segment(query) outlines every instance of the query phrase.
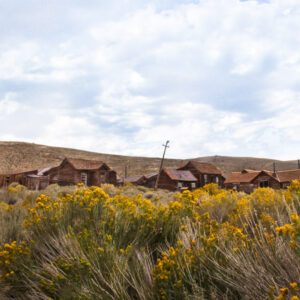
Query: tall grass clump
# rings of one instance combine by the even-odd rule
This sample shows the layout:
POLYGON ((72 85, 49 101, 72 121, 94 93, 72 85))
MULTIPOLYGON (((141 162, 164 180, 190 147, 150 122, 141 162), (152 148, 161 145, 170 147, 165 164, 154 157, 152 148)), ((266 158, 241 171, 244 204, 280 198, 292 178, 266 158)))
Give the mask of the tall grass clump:
POLYGON ((0 207, 1 228, 5 228, 0 234, 0 299, 7 299, 280 299, 298 299, 300 246, 300 182, 293 182, 288 190, 257 189, 252 195, 223 190, 212 184, 192 192, 186 191, 180 194, 165 194, 148 189, 140 189, 130 186, 119 188, 108 186, 86 188, 82 186, 63 188, 54 186, 38 194, 31 194, 27 191, 22 200, 13 205, 3 201, 0 207))

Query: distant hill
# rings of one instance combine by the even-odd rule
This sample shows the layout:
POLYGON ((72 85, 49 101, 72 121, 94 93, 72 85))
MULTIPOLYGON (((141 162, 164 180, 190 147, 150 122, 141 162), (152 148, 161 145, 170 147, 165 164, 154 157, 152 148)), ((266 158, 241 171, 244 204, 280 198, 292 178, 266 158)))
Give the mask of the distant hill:
MULTIPOLYGON (((105 162, 121 176, 124 176, 125 165, 128 165, 128 175, 147 174, 158 170, 161 158, 138 157, 117 155, 98 153, 74 149, 41 145, 31 143, 17 142, 0 142, 0 173, 4 173, 21 170, 28 170, 41 168, 49 166, 56 166, 66 157, 80 158, 101 160, 105 162)), ((221 169, 225 177, 232 171, 240 171, 245 168, 261 170, 259 169, 273 170, 273 164, 274 160, 261 158, 243 157, 210 156, 208 157, 199 157, 193 159, 202 162, 211 162, 221 169)), ((280 170, 294 169, 298 166, 297 161, 283 161, 275 160, 277 169, 280 170)), ((164 166, 171 168, 177 168, 180 164, 181 159, 166 159, 164 166)), ((183 163, 187 162, 189 160, 184 160, 183 163)))

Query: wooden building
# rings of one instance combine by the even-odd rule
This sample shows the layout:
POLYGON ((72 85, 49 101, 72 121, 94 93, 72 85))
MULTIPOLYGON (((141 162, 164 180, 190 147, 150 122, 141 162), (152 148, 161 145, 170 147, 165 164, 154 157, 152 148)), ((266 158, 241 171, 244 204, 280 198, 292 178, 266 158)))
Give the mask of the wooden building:
POLYGON ((269 171, 261 170, 263 171, 255 170, 245 169, 241 172, 232 172, 224 182, 225 188, 234 190, 239 191, 243 191, 247 193, 251 193, 255 189, 259 187, 271 187, 275 189, 280 189, 280 184, 275 173, 269 171))
POLYGON ((8 187, 10 184, 15 182, 25 186, 27 186, 27 175, 36 175, 38 172, 38 170, 31 170, 29 171, 18 171, 10 173, 2 174, 0 174, 0 187, 8 187))
POLYGON ((279 171, 274 172, 262 170, 263 171, 245 169, 241 172, 235 172, 231 173, 224 183, 224 184, 227 189, 233 189, 239 191, 243 191, 247 193, 251 193, 255 189, 259 187, 270 187, 274 189, 286 188, 290 184, 292 180, 300 180, 300 169, 293 170, 279 171))
POLYGON ((76 184, 83 183, 88 186, 99 186, 105 183, 117 185, 117 179, 116 172, 108 167, 105 163, 101 161, 80 159, 74 158, 65 158, 62 162, 58 167, 51 168, 42 174, 49 177, 49 183, 52 184, 56 183, 63 186, 76 184))
POLYGON ((191 190, 196 188, 197 184, 197 178, 188 170, 163 169, 160 175, 158 184, 158 188, 165 189, 169 189, 167 190, 173 191, 185 189, 189 189, 191 190))
POLYGON ((199 162, 195 161, 190 161, 184 166, 179 168, 178 170, 189 170, 197 179, 196 187, 202 187, 207 184, 211 183, 215 183, 221 186, 223 186, 224 181, 225 179, 222 175, 222 173, 217 167, 210 163, 199 162))

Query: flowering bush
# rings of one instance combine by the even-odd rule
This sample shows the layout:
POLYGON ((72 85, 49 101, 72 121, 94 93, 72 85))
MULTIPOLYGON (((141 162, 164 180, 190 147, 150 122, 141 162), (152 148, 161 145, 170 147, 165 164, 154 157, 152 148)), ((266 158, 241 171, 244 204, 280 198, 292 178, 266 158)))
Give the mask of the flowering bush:
MULTIPOLYGON (((127 196, 129 185, 116 190, 111 186, 85 188, 81 185, 71 193, 41 194, 32 202, 27 190, 25 200, 15 205, 0 204, 0 221, 3 229, 0 233, 0 298, 39 299, 237 299, 245 298, 266 299, 298 299, 300 230, 300 205, 299 182, 293 182, 288 190, 277 191, 260 188, 250 195, 224 190, 213 184, 208 185, 192 192, 186 191, 180 194, 174 194, 170 202, 155 196, 153 191, 152 201, 143 197, 138 190, 134 196, 127 196)), ((11 188, 7 193, 18 193, 11 188)))

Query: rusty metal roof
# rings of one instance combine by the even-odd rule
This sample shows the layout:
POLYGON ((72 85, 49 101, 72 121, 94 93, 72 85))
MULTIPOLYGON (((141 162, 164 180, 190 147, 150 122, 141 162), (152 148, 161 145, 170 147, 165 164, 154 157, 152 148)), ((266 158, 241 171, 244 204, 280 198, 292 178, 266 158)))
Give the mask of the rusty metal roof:
POLYGON ((188 170, 183 170, 167 169, 162 170, 173 180, 178 181, 189 181, 193 182, 197 181, 196 177, 188 170))

